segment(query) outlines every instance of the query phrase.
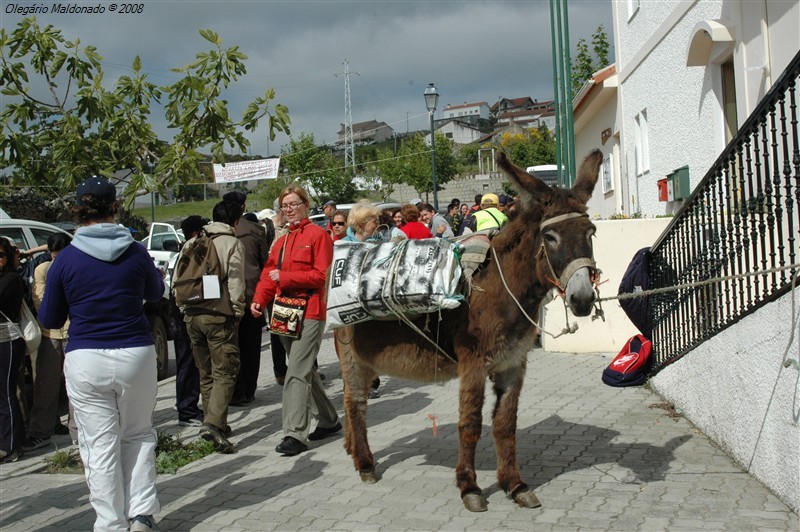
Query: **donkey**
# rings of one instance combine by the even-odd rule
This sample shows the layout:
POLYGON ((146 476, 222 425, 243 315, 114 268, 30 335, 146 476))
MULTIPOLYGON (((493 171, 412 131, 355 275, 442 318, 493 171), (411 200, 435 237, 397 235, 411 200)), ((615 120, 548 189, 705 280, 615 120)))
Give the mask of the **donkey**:
MULTIPOLYGON (((430 320, 429 328, 438 342, 438 347, 401 321, 371 321, 337 329, 335 339, 344 385, 344 405, 346 416, 344 446, 364 482, 376 483, 375 461, 368 445, 366 419, 368 388, 375 375, 385 374, 426 382, 459 378, 459 450, 456 468, 456 481, 464 506, 471 511, 486 511, 488 506, 476 481, 475 453, 482 426, 482 411, 487 376, 491 381, 497 398, 492 421, 498 462, 497 475, 499 485, 519 506, 533 508, 542 504, 522 479, 516 461, 516 431, 518 404, 526 368, 526 355, 533 348, 538 330, 524 314, 536 317, 545 297, 555 285, 559 286, 572 313, 578 316, 590 315, 596 296, 592 241, 595 227, 588 218, 586 205, 596 184, 602 154, 596 149, 584 159, 573 187, 567 190, 549 186, 510 162, 504 152, 499 154, 496 162, 520 192, 519 202, 511 219, 493 238, 487 259, 473 276, 473 288, 467 302, 430 320)), ((413 320, 418 330, 424 329, 426 317, 413 320)))

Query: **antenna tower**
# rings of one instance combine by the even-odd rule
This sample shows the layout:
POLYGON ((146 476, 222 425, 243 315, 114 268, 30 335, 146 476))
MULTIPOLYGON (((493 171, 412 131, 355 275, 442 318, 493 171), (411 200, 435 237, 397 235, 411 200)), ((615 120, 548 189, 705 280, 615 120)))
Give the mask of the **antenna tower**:
MULTIPOLYGON (((356 171, 355 167, 354 144, 354 140, 352 119, 350 91, 350 79, 349 64, 346 59, 344 62, 344 73, 342 74, 335 74, 336 77, 343 75, 345 80, 345 122, 344 126, 345 154, 345 168, 351 168, 354 176, 356 171)), ((361 75, 356 72, 355 75, 361 75)))

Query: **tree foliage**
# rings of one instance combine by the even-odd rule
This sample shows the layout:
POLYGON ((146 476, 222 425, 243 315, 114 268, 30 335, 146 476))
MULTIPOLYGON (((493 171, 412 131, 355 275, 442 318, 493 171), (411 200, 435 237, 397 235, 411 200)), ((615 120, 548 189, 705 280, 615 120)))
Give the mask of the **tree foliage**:
POLYGON ((62 195, 73 190, 76 183, 91 175, 102 175, 114 181, 129 179, 125 194, 128 205, 142 191, 164 192, 182 182, 193 182, 202 175, 201 164, 207 161, 201 150, 209 150, 214 162, 225 163, 225 146, 245 151, 250 144, 244 131, 254 131, 262 119, 268 122, 270 138, 274 139, 276 132, 289 132, 290 119, 286 106, 272 103, 275 97, 273 88, 247 105, 241 121, 231 118, 224 91, 246 74, 245 55, 235 46, 223 49, 220 36, 208 29, 198 32, 213 48, 197 54, 193 63, 171 70, 184 76, 172 85, 160 87, 149 81, 138 56, 133 59, 130 74, 119 78, 114 87, 106 87, 101 62, 103 58, 93 46, 82 44, 79 38, 69 42, 53 25, 41 26, 34 17, 23 19, 10 34, 0 27, 0 83, 5 102, 0 117, 0 169, 13 168, 12 182, 46 189, 53 188, 62 195), (161 101, 166 96, 164 112, 168 126, 175 133, 173 142, 161 142, 152 128, 150 113, 161 101))
POLYGON ((507 133, 503 134, 499 142, 501 146, 506 152, 514 163, 522 167, 556 163, 555 135, 543 126, 537 129, 531 128, 520 134, 507 133))
POLYGON ((580 38, 576 45, 576 52, 571 62, 571 67, 572 89, 573 93, 577 93, 586 81, 591 78, 595 72, 609 65, 608 55, 610 46, 608 41, 608 37, 606 33, 603 25, 599 25, 592 36, 591 41, 591 52, 586 38, 580 38))
MULTIPOLYGON (((378 172, 385 188, 393 189, 396 184, 404 183, 410 185, 420 194, 425 194, 433 191, 433 181, 431 167, 431 150, 422 135, 410 135, 404 139, 399 148, 396 157, 389 149, 380 150, 377 164, 378 172)), ((454 152, 452 142, 440 133, 435 133, 435 151, 437 188, 451 180, 458 173, 458 165, 454 152)), ((385 197, 389 196, 392 192, 386 192, 385 197)))
POLYGON ((318 205, 327 199, 333 199, 338 202, 351 202, 355 196, 356 190, 349 172, 344 168, 342 160, 336 157, 327 148, 315 146, 314 135, 303 132, 298 137, 290 139, 288 146, 282 150, 282 158, 281 163, 287 174, 287 178, 304 186, 318 205))

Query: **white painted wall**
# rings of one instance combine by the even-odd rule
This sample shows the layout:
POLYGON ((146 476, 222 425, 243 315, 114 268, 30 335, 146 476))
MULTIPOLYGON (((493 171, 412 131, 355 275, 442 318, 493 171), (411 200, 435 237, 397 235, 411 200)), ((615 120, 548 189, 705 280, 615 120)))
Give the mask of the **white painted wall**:
POLYGON ((613 177, 611 190, 603 192, 602 176, 598 181, 595 190, 588 204, 588 212, 591 218, 607 219, 613 215, 623 213, 621 206, 621 199, 625 195, 622 186, 619 162, 619 150, 614 137, 609 138, 604 146, 601 142, 601 132, 608 128, 616 131, 616 105, 612 102, 597 112, 585 126, 575 134, 576 157, 580 166, 580 158, 584 157, 594 149, 600 149, 605 157, 610 154, 613 177))
POLYGON ((784 360, 798 361, 800 354, 798 311, 800 289, 795 289, 793 303, 791 293, 750 315, 734 326, 720 333, 660 372, 649 382, 654 390, 675 406, 704 433, 713 439, 743 467, 768 487, 796 512, 800 511, 800 395, 798 384, 799 365, 784 366, 784 360))
MULTIPOLYGON (((616 295, 621 281, 630 261, 638 250, 652 245, 670 222, 671 218, 653 219, 604 220, 594 221, 597 228, 594 250, 597 267, 602 270, 602 280, 609 280, 600 286, 600 298, 616 295)), ((613 300, 602 304, 605 315, 605 322, 587 317, 577 318, 570 313, 569 322, 577 322, 579 327, 577 333, 565 335, 554 339, 543 332, 541 336, 543 348, 549 351, 585 353, 596 352, 617 353, 628 339, 639 332, 629 320, 617 301, 613 300)), ((541 324, 544 329, 557 335, 565 326, 565 314, 563 301, 559 298, 545 306, 541 324)))

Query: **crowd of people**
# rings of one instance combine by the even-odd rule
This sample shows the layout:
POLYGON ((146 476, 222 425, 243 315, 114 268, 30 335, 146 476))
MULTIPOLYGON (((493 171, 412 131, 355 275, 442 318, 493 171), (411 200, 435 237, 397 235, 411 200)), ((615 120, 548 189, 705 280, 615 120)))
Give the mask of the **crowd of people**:
MULTIPOLYGON (((0 462, 17 460, 23 453, 50 446, 53 434, 69 434, 79 446, 99 530, 158 530, 154 516, 159 510, 155 479, 156 434, 151 420, 156 398, 156 354, 143 303, 162 299, 166 272, 157 269, 143 246, 137 244, 128 230, 115 223, 118 207, 114 185, 96 176, 78 185, 73 213, 79 225, 72 240, 65 235, 52 236, 40 258, 21 264, 19 250, 11 239, 0 239, 0 437, 0 462), (29 364, 33 378, 33 399, 30 411, 21 388, 25 373, 26 345, 19 332, 21 304, 36 309, 44 338, 29 364), (58 414, 63 378, 66 382, 69 416, 65 427, 58 414)), ((228 413, 230 407, 244 407, 255 400, 260 367, 262 334, 276 306, 286 299, 303 302, 299 336, 268 327, 275 381, 282 386, 282 438, 275 451, 291 457, 307 450, 309 441, 322 440, 343 430, 337 411, 324 389, 317 363, 326 313, 326 277, 337 242, 385 242, 405 239, 450 238, 503 227, 513 206, 513 197, 491 194, 477 195, 472 207, 454 198, 442 214, 419 197, 395 209, 382 210, 363 200, 345 212, 332 199, 322 204, 328 227, 320 227, 308 219, 313 207, 305 189, 293 185, 282 190, 273 208, 247 214, 247 195, 239 191, 227 192, 211 211, 211 220, 193 214, 180 223, 186 241, 177 259, 191 260, 192 243, 203 235, 217 254, 216 293, 198 302, 179 302, 170 294, 170 319, 175 341, 176 376, 175 387, 177 417, 180 426, 193 427, 221 453, 235 453, 228 413)), ((374 379, 368 397, 379 397, 380 378, 374 379)))

